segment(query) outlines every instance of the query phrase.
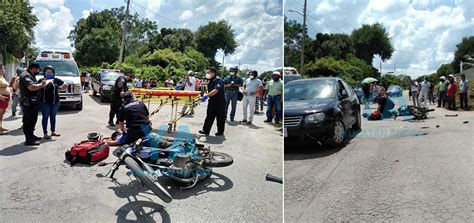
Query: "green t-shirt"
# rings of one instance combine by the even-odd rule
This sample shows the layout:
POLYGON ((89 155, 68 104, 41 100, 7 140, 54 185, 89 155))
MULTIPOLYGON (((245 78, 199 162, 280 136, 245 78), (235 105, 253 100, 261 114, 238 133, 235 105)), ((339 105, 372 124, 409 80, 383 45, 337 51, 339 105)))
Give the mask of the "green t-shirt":
MULTIPOLYGON (((231 84, 238 84, 243 85, 243 79, 241 77, 237 76, 234 77, 228 76, 224 79, 224 85, 231 84)), ((225 87, 225 90, 234 91, 238 91, 240 87, 234 86, 230 87, 225 87)))
POLYGON ((274 96, 278 95, 282 95, 283 87, 282 81, 280 81, 280 80, 276 82, 272 80, 267 83, 268 96, 269 95, 274 96))
POLYGON ((445 91, 447 87, 447 81, 443 81, 445 82, 440 82, 438 85, 439 92, 440 91, 445 91))

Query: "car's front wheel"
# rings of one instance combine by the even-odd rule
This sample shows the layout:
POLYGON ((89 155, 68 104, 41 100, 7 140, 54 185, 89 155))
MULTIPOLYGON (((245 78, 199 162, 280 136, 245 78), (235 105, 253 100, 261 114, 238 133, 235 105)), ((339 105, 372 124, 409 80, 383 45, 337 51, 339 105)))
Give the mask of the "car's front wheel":
POLYGON ((340 120, 336 120, 332 129, 331 128, 332 132, 330 132, 326 143, 332 147, 339 147, 343 145, 344 145, 346 138, 346 129, 342 121, 340 120))

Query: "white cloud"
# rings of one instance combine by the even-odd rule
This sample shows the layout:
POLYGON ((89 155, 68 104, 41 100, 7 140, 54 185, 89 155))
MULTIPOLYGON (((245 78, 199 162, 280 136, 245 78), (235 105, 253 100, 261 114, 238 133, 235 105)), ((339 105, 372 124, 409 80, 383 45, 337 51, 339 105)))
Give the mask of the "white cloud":
POLYGON ((179 18, 182 22, 183 21, 190 19, 193 15, 192 11, 188 10, 184 11, 179 17, 179 18))
POLYGON ((61 6, 64 6, 64 0, 30 0, 30 4, 35 7, 44 7, 50 9, 57 9, 61 6))
MULTIPOLYGON (((310 35, 314 37, 317 32, 338 33, 342 32, 350 34, 353 29, 359 28, 362 24, 381 23, 385 26, 396 50, 392 56, 391 60, 385 62, 383 66, 384 70, 393 70, 394 64, 397 69, 397 73, 403 72, 415 76, 433 73, 441 64, 451 62, 456 45, 461 41, 462 37, 474 35, 474 1, 468 0, 455 0, 455 4, 450 4, 446 1, 438 0, 355 0, 351 1, 327 0, 322 0, 315 3, 310 3, 308 7, 310 14, 308 18, 308 27, 310 35)), ((291 19, 301 20, 299 15, 292 13, 285 13, 291 19)), ((374 58, 374 67, 379 68, 379 58, 374 58)), ((298 7, 294 3, 288 2, 292 8, 298 7)))
POLYGON ((70 42, 67 37, 72 29, 73 28, 72 23, 74 19, 71 13, 71 10, 63 5, 63 1, 56 1, 56 3, 60 5, 51 4, 49 3, 54 1, 49 1, 33 2, 32 0, 33 12, 39 20, 37 26, 34 27, 36 46, 41 47, 47 47, 70 48, 70 42))
POLYGON ((195 9, 196 12, 203 13, 207 13, 209 9, 206 5, 202 5, 195 9))
POLYGON ((149 0, 148 3, 146 11, 146 18, 153 20, 156 18, 156 12, 160 10, 161 6, 161 0, 149 0))
POLYGON ((83 10, 82 13, 82 17, 80 17, 85 19, 91 14, 89 13, 93 12, 93 9, 88 9, 90 10, 83 10))

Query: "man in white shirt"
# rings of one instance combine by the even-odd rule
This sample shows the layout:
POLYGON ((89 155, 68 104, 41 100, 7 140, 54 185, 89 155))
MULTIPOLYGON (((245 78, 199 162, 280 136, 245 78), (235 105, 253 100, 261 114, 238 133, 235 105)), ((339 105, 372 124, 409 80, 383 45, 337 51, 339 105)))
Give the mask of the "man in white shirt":
POLYGON ((243 92, 244 96, 242 101, 243 103, 243 114, 244 120, 243 118, 242 122, 248 124, 252 124, 254 112, 255 108, 256 96, 257 91, 261 89, 263 85, 260 79, 256 78, 258 76, 258 72, 254 70, 254 71, 250 72, 249 74, 249 78, 248 78, 244 81, 243 88, 243 92), (250 108, 250 112, 248 114, 247 111, 248 108, 250 108), (249 119, 247 121, 247 115, 249 115, 249 119))
POLYGON ((427 81, 426 77, 426 75, 420 85, 421 88, 418 100, 420 104, 419 106, 422 107, 427 107, 427 102, 429 94, 429 90, 431 85, 430 82, 427 81))
MULTIPOLYGON (((184 91, 196 91, 196 80, 194 76, 194 74, 192 70, 189 70, 187 73, 187 78, 186 76, 185 82, 184 91)), ((183 115, 186 111, 188 106, 183 106, 181 114, 182 113, 183 115)), ((191 107, 191 111, 189 115, 193 115, 194 113, 193 107, 191 107)))

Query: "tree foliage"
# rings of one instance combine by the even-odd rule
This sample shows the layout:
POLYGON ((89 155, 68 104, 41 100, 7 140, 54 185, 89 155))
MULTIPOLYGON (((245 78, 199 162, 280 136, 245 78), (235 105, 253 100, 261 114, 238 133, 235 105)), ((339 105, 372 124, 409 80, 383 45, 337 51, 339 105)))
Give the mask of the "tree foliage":
MULTIPOLYGON (((453 69, 456 73, 460 71, 460 62, 462 61, 466 61, 466 58, 463 58, 467 55, 471 57, 472 58, 474 58, 474 36, 469 36, 471 37, 464 37, 460 43, 456 45, 456 50, 454 54, 454 59, 452 63, 452 67, 453 69)), ((470 61, 470 63, 474 63, 474 61, 470 61)))
POLYGON ((237 47, 237 43, 235 40, 235 35, 233 30, 230 24, 226 20, 222 20, 217 22, 210 22, 206 25, 199 27, 195 34, 194 40, 196 45, 196 49, 202 53, 210 60, 213 65, 217 64, 214 58, 218 50, 222 50, 226 56, 233 53, 237 47))
MULTIPOLYGON (((0 54, 2 54, 4 58, 12 58, 12 55, 18 50, 22 50, 28 52, 31 45, 34 39, 33 27, 37 24, 38 20, 36 16, 32 14, 32 8, 28 1, 0 1, 0 54)), ((3 62, 9 62, 8 60, 3 62)))
MULTIPOLYGON (((284 26, 284 62, 285 66, 291 67, 295 67, 300 68, 301 49, 301 45, 303 34, 303 26, 293 19, 288 21, 285 15, 284 26)), ((306 37, 305 48, 307 49, 311 48, 311 40, 308 35, 306 37)), ((308 50, 305 54, 305 61, 312 60, 315 59, 310 57, 309 56, 310 60, 306 55, 311 55, 308 50)))
POLYGON ((308 51, 311 58, 319 58, 331 56, 337 59, 348 59, 349 55, 353 55, 355 52, 352 41, 350 36, 346 34, 332 34, 318 33, 315 40, 311 41, 311 45, 308 51))
POLYGON ((352 31, 351 38, 353 42, 356 54, 357 57, 362 59, 368 63, 366 64, 372 64, 373 58, 376 55, 380 56, 383 61, 391 58, 394 48, 391 43, 388 34, 383 25, 379 23, 374 24, 370 25, 365 24, 360 28, 352 31))

